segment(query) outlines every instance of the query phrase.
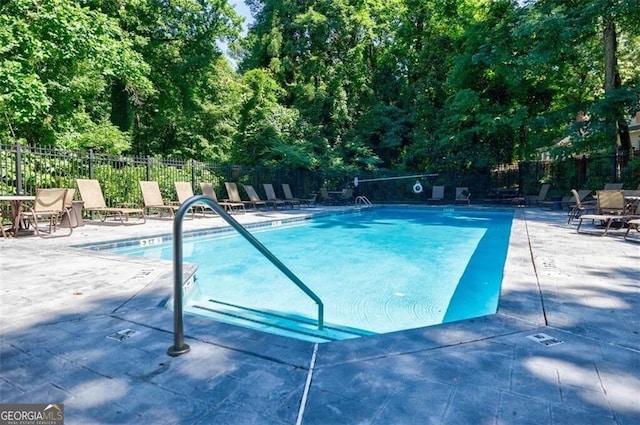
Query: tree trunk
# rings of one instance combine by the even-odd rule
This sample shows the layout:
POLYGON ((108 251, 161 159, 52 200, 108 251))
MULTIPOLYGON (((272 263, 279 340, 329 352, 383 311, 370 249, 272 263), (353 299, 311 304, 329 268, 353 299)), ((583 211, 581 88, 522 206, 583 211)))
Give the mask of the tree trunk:
POLYGON ((112 124, 118 127, 121 131, 125 132, 131 129, 132 119, 131 107, 128 92, 127 94, 125 83, 121 80, 117 80, 112 83, 111 92, 111 115, 110 119, 112 124))
MULTIPOLYGON (((605 76, 604 83, 604 87, 605 93, 609 93, 613 90, 621 86, 621 80, 618 72, 617 59, 617 35, 616 26, 612 16, 604 16, 604 31, 603 35, 604 49, 604 72, 605 76)), ((618 138, 619 136, 622 152, 628 152, 631 148, 631 143, 627 121, 624 116, 624 112, 617 110, 612 113, 608 134, 614 147, 617 147, 618 138)))

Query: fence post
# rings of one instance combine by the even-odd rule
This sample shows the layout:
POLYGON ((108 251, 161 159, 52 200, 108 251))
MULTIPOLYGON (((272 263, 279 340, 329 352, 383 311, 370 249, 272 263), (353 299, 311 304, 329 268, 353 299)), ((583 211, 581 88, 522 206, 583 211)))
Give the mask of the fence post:
POLYGON ((21 146, 19 142, 16 142, 16 159, 15 163, 16 179, 16 192, 19 196, 23 194, 22 179, 21 154, 21 146))
POLYGON ((195 185, 195 183, 196 177, 195 168, 196 164, 194 159, 191 159, 191 183, 192 189, 195 185))
POLYGON ((93 149, 89 149, 89 178, 92 179, 94 178, 94 171, 93 167, 94 157, 93 149))
POLYGON ((151 156, 147 155, 146 160, 146 180, 149 181, 151 180, 151 156))

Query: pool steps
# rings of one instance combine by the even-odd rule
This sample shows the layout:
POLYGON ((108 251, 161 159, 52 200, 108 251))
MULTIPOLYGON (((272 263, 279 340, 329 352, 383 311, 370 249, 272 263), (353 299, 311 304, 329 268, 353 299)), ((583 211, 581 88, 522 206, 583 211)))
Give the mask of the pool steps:
POLYGON ((201 300, 196 304, 186 307, 185 311, 223 322, 284 336, 288 336, 307 341, 321 343, 347 339, 351 339, 374 334, 374 333, 359 329, 325 323, 322 331, 318 329, 316 320, 296 315, 286 315, 244 307, 217 300, 210 299, 208 300, 201 300))

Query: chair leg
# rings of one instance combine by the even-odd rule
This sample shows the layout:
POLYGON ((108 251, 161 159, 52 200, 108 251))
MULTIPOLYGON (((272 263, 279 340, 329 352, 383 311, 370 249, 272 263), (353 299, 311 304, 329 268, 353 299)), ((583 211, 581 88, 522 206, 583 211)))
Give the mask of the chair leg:
POLYGON ((580 233, 580 228, 582 224, 583 220, 583 218, 579 218, 579 224, 578 222, 577 232, 580 233))

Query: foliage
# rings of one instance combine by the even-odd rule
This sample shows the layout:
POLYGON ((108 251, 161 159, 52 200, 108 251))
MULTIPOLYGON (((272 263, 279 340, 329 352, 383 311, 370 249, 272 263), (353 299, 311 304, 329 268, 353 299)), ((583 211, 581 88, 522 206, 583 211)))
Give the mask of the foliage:
POLYGON ((163 154, 171 157, 222 160, 227 159, 236 122, 237 99, 242 96, 236 83, 236 77, 229 64, 222 56, 220 43, 226 40, 233 40, 240 31, 240 19, 226 0, 181 0, 169 2, 146 0, 122 3, 115 1, 90 1, 91 6, 116 19, 132 40, 134 49, 149 67, 148 77, 156 90, 142 102, 112 100, 112 106, 119 116, 131 116, 125 122, 126 128, 134 132, 133 152, 137 154, 163 154))
POLYGON ((636 0, 541 0, 522 2, 511 0, 334 0, 247 0, 256 18, 245 37, 240 37, 241 21, 227 0, 81 0, 51 0, 44 2, 6 0, 0 8, 0 142, 24 141, 31 146, 50 146, 172 158, 342 172, 383 170, 447 172, 463 176, 488 176, 497 165, 535 158, 543 152, 559 157, 629 149, 628 118, 640 109, 640 9, 636 0), (232 49, 234 64, 222 53, 226 45, 232 49))
MULTIPOLYGON (((132 49, 132 45, 116 22, 104 15, 80 6, 75 0, 55 0, 39 3, 23 0, 10 0, 3 3, 0 13, 0 77, 5 83, 0 90, 0 105, 3 115, 3 128, 0 140, 23 138, 30 144, 53 145, 72 134, 81 139, 86 132, 89 139, 96 128, 109 119, 109 91, 114 78, 125 81, 126 90, 140 99, 154 91, 145 75, 148 67, 132 49)), ((112 147, 104 140, 109 150, 122 149, 128 139, 119 136, 112 147)))

